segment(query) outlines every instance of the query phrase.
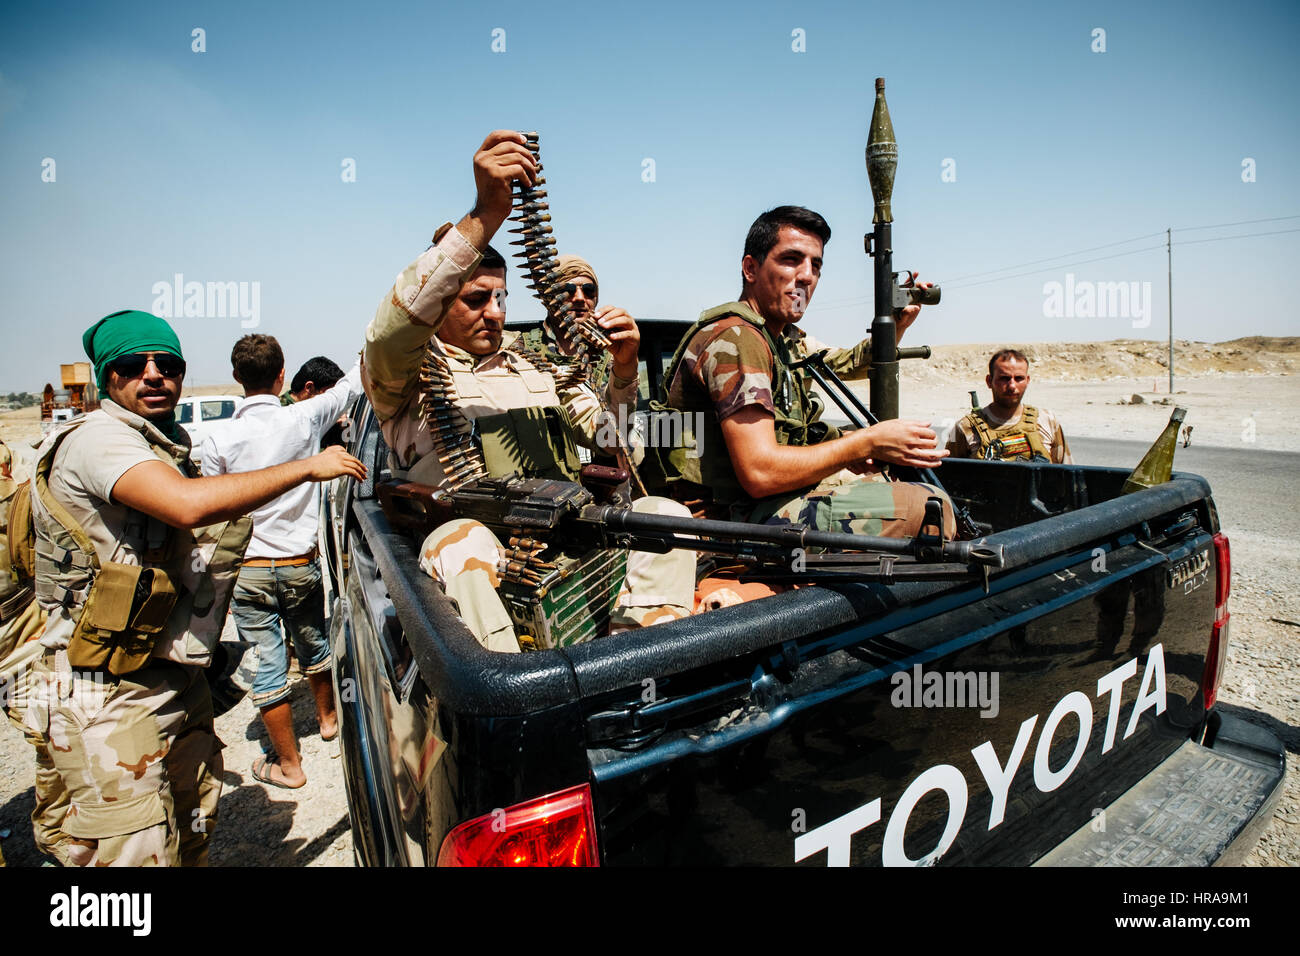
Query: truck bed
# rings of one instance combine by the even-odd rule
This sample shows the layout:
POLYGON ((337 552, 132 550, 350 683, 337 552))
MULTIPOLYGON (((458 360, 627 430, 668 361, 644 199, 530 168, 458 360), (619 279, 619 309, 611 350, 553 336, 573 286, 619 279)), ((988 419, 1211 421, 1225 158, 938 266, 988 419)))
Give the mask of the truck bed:
MULTIPOLYGON (((1007 565, 984 581, 820 585, 562 650, 503 656, 480 649, 438 587, 417 569, 414 543, 393 531, 364 487, 336 502, 349 571, 336 612, 334 649, 355 840, 362 861, 377 864, 432 864, 446 834, 459 825, 549 794, 586 787, 601 864, 1028 864, 1043 860, 1080 830, 1096 834, 1124 797, 1191 746, 1205 751, 1207 658, 1214 618, 1217 517, 1204 480, 1187 474, 1152 490, 1117 498, 1125 473, 1115 469, 955 461, 940 472, 950 492, 993 530, 988 540, 1005 546, 1007 565), (996 679, 996 703, 958 699, 964 689, 991 691, 996 679), (937 674, 946 695, 925 697, 937 674)), ((1280 780, 1280 756, 1257 778, 1240 775, 1239 805, 1260 807, 1280 780)))

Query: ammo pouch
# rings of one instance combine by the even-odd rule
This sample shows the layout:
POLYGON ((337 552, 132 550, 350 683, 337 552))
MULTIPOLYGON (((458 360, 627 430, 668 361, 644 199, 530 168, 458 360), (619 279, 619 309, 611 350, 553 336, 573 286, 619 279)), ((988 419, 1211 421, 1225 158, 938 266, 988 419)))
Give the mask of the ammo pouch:
POLYGON ((514 408, 502 413, 475 418, 474 425, 480 438, 484 461, 489 474, 493 476, 504 476, 514 472, 525 478, 544 478, 575 482, 579 481, 581 464, 574 439, 574 427, 566 411, 559 406, 514 408))
POLYGON ((106 669, 114 676, 126 674, 145 666, 179 596, 169 577, 160 569, 103 561, 90 589, 68 648, 69 663, 75 668, 106 669))

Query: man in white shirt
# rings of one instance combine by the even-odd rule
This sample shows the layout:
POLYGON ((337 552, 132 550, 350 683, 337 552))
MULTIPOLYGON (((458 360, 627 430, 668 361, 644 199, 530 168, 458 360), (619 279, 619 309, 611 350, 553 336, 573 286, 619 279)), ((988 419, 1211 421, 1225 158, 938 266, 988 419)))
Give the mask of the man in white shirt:
MULTIPOLYGON (((294 641, 296 657, 312 688, 322 739, 331 741, 337 733, 320 567, 317 551, 318 498, 315 484, 292 489, 252 513, 253 533, 233 596, 232 613, 242 638, 258 649, 258 667, 251 694, 262 715, 275 753, 258 759, 251 768, 255 779, 274 786, 293 789, 305 785, 289 697, 288 662, 280 624, 294 641)), ((278 397, 284 385, 284 355, 273 336, 245 335, 234 347, 231 358, 234 378, 244 387, 245 398, 232 419, 206 439, 200 452, 204 475, 248 471, 312 456, 319 450, 321 440, 360 392, 359 368, 355 365, 335 386, 307 400, 283 407, 278 397)))

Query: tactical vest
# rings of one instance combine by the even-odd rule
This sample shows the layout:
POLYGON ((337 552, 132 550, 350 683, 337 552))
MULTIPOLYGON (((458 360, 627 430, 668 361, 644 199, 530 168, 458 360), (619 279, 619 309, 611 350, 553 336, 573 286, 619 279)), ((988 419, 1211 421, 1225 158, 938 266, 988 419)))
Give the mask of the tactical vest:
POLYGON ((1050 461, 1050 456, 1042 441, 1041 435, 1037 427, 1038 413, 1033 406, 1023 406, 1020 421, 995 428, 982 409, 976 410, 968 416, 978 439, 978 455, 986 460, 1017 460, 1050 461))
MULTIPOLYGON (((115 677, 140 669, 154 656, 205 665, 219 637, 252 528, 249 517, 183 532, 143 513, 130 511, 123 544, 135 563, 101 560, 89 535, 50 490, 48 482, 58 448, 85 419, 79 417, 54 439, 39 460, 32 478, 31 508, 35 547, 35 588, 37 601, 45 610, 67 609, 77 622, 67 649, 69 662, 74 668, 105 669, 115 677), (159 640, 169 642, 162 655, 154 655, 159 640)), ((185 449, 174 452, 154 442, 148 430, 140 429, 158 458, 192 479, 199 476, 185 449)))
POLYGON ((777 443, 790 446, 809 446, 838 437, 838 429, 819 421, 823 408, 821 400, 810 390, 804 377, 797 374, 788 366, 795 360, 785 335, 774 340, 763 319, 742 303, 733 302, 705 311, 684 335, 664 375, 661 400, 650 404, 652 416, 681 413, 682 447, 648 449, 642 471, 650 490, 667 490, 680 499, 700 497, 721 505, 754 505, 736 476, 711 397, 695 377, 680 369, 689 344, 701 330, 711 325, 715 335, 744 322, 758 331, 771 354, 773 366, 771 383, 775 417, 774 426, 777 443), (680 407, 671 405, 669 396, 679 373, 682 379, 680 407), (702 429, 696 433, 696 422, 702 423, 702 429))
POLYGON ((455 430, 455 424, 448 426, 444 418, 448 412, 469 424, 486 471, 492 477, 503 477, 513 472, 521 477, 578 481, 581 467, 577 446, 578 430, 560 400, 555 385, 555 365, 515 341, 505 348, 513 357, 510 361, 527 393, 541 404, 513 407, 488 414, 473 407, 486 398, 471 366, 466 367, 463 359, 443 353, 431 353, 426 360, 437 359, 450 374, 455 400, 448 396, 426 395, 424 406, 435 441, 435 453, 428 454, 404 473, 410 480, 440 485, 438 472, 443 471, 443 481, 450 479, 437 457, 441 446, 436 436, 440 428, 455 430))

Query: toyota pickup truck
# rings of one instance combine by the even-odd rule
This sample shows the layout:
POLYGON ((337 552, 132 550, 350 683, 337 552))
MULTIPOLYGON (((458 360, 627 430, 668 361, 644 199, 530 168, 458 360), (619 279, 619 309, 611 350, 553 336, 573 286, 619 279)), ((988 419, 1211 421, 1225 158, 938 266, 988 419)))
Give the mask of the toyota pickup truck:
MULTIPOLYGON (((1252 847, 1281 792, 1286 753, 1272 735, 1214 708, 1229 637, 1230 550, 1205 479, 1185 473, 1149 490, 1120 495, 1126 472, 1110 468, 951 460, 939 472, 948 493, 989 531, 982 541, 1002 552, 1002 567, 948 581, 818 583, 677 621, 549 650, 499 655, 480 648, 439 586, 417 567, 418 539, 393 527, 375 494, 388 469, 384 440, 363 396, 354 410, 352 450, 371 470, 366 481, 339 481, 323 503, 323 546, 335 594, 330 630, 355 857, 365 865, 1158 865, 1233 862, 1252 847)), ((643 395, 652 394, 683 323, 642 322, 643 395)))

